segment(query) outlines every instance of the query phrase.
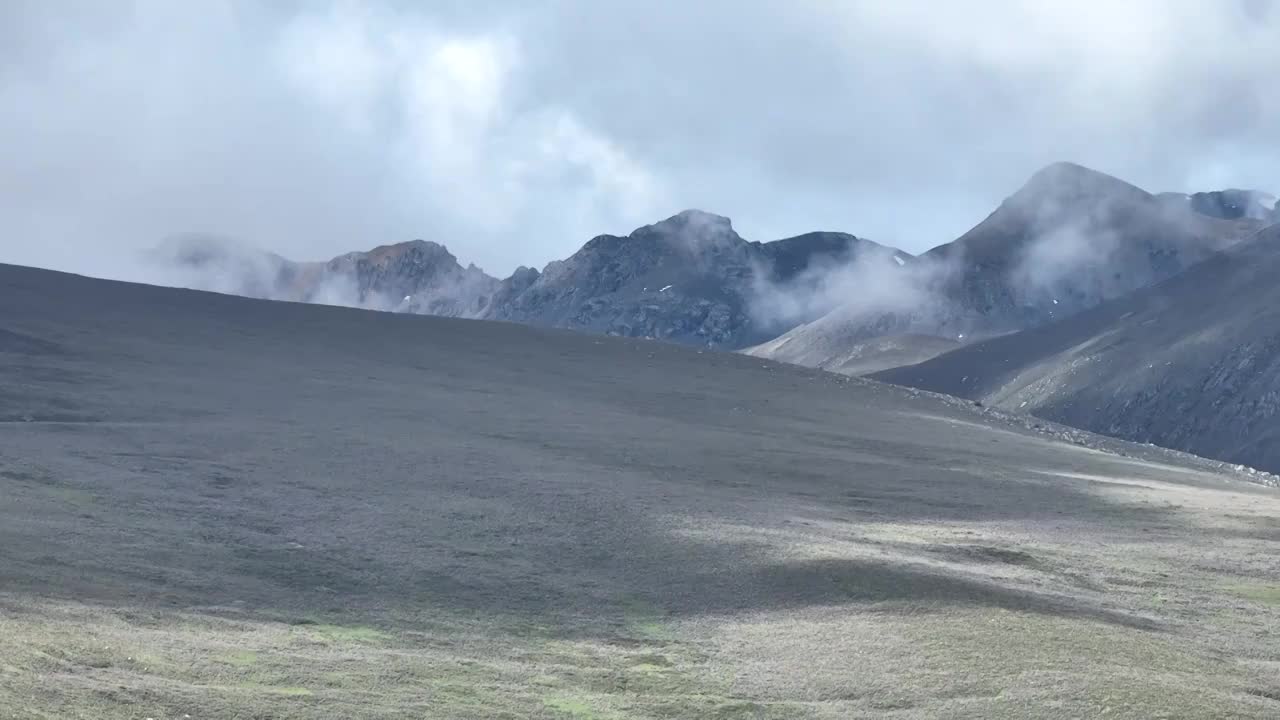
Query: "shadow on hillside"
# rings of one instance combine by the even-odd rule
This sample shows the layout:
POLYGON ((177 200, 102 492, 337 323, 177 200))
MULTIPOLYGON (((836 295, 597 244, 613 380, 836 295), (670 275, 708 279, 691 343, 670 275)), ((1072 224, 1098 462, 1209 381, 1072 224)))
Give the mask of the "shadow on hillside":
POLYGON ((876 611, 917 613, 956 607, 987 607, 1019 612, 1079 618, 1142 629, 1157 629, 1156 624, 1147 619, 1088 605, 1065 598, 1008 588, 994 583, 900 563, 834 558, 762 564, 751 568, 743 579, 720 584, 713 576, 693 580, 705 591, 666 605, 676 614, 728 613, 786 609, 816 606, 876 606, 876 611))
MULTIPOLYGON (((144 557, 109 546, 32 546, 2 532, 10 558, 0 569, 0 587, 19 595, 68 599, 109 606, 218 614, 233 607, 237 617, 288 622, 320 617, 333 621, 414 629, 415 620, 439 611, 473 617, 491 616, 555 627, 565 636, 612 636, 638 604, 655 617, 672 619, 823 607, 846 607, 852 611, 928 613, 957 607, 988 608, 1084 620, 1139 629, 1159 629, 1151 620, 1098 606, 1089 601, 1019 589, 958 571, 909 562, 854 556, 788 560, 776 559, 788 540, 769 537, 797 531, 794 525, 782 525, 780 517, 822 512, 822 501, 775 498, 777 512, 727 507, 721 515, 704 517, 706 527, 732 521, 733 535, 709 531, 694 537, 664 526, 641 510, 613 504, 609 515, 581 511, 535 519, 542 535, 522 530, 516 536, 494 527, 441 527, 417 555, 403 547, 294 547, 278 542, 266 546, 243 542, 229 549, 179 542, 144 557)), ((1097 518, 1132 509, 1107 509, 1105 501, 1059 488, 1054 503, 1075 502, 1078 510, 1097 518)), ((891 515, 888 505, 867 513, 862 523, 922 521, 912 513, 891 515)), ((1150 510, 1143 517, 1155 520, 1162 511, 1150 510)), ((973 557, 975 567, 989 559, 973 557)))

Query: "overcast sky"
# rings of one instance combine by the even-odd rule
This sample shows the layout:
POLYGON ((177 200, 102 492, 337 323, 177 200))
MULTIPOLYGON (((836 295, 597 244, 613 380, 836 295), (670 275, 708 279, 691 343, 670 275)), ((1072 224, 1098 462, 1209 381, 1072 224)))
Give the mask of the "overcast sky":
POLYGON ((221 234, 303 260, 420 237, 435 240, 494 274, 567 256, 596 233, 622 234, 691 206, 729 216, 747 239, 768 240, 817 229, 842 230, 917 252, 954 238, 980 220, 1039 167, 1060 158, 1089 165, 1153 190, 1192 190, 1239 186, 1280 191, 1280 6, 1270 0, 1071 0, 940 2, 936 0, 435 2, 1 0, 0 5, 0 261, 110 275, 113 259, 186 231, 221 234))

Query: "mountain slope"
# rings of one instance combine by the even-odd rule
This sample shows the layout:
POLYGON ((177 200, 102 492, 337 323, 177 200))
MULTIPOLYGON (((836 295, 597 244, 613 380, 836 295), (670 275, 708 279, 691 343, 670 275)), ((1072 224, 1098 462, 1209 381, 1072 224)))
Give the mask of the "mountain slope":
POLYGON ((915 366, 896 369, 875 376, 880 379, 974 399, 1123 438, 1152 443, 1271 470, 1280 470, 1280 284, 1280 226, 1272 226, 1251 240, 1214 257, 1165 282, 1053 324, 971 345, 915 366))
POLYGON ((762 720, 1083 717, 1275 718, 1274 628, 1277 491, 1233 480, 1203 460, 1072 432, 1043 428, 947 398, 731 354, 522 326, 279 302, 105 281, 0 265, 0 658, 0 715, 24 718, 353 718, 758 718, 762 720))
POLYGON ((651 337, 704 346, 735 348, 771 337, 830 309, 839 299, 823 285, 835 270, 861 264, 869 272, 893 272, 907 254, 843 233, 814 233, 769 243, 747 242, 733 230, 730 219, 692 209, 624 236, 598 235, 568 259, 551 263, 522 291, 485 313, 487 318, 631 337, 651 337))
POLYGON ((855 345, 873 337, 901 334, 935 336, 967 341, 1032 327, 1067 316, 1176 274, 1256 231, 1264 223, 1252 218, 1222 219, 1193 211, 1189 203, 1172 203, 1110 176, 1066 162, 1042 169, 986 219, 952 243, 940 246, 915 259, 904 276, 910 281, 878 303, 869 305, 857 299, 753 352, 777 360, 825 366, 834 364, 855 345))
POLYGON ((956 339, 906 333, 884 335, 849 344, 843 336, 813 336, 801 337, 795 333, 789 333, 746 350, 747 354, 848 375, 860 376, 891 368, 915 364, 958 348, 962 343, 956 339))

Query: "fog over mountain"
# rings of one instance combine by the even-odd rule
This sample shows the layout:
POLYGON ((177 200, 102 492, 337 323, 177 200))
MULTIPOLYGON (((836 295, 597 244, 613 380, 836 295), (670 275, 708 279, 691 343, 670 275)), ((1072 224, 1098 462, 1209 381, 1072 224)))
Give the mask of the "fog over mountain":
POLYGON ((347 253, 325 262, 297 262, 229 240, 205 236, 174 237, 143 255, 139 270, 154 283, 267 299, 349 306, 373 310, 517 322, 631 337, 657 338, 701 346, 734 349, 766 340, 820 316, 854 297, 869 299, 886 288, 895 288, 911 255, 842 232, 817 232, 771 242, 748 242, 735 232, 730 219, 697 210, 688 210, 623 236, 597 235, 570 257, 549 263, 541 270, 520 267, 504 281, 490 276, 471 263, 465 268, 445 246, 421 239, 347 253))
POLYGON ((19 0, 0 6, 0 261, 142 280, 126 254, 183 232, 226 237, 297 261, 326 261, 341 254, 421 237, 496 277, 568 257, 598 233, 621 235, 691 207, 730 217, 744 238, 786 238, 819 229, 841 230, 916 254, 963 234, 1037 169, 1065 158, 1147 188, 1187 194, 1229 188, 1278 189, 1280 97, 1274 92, 1280 18, 1273 1, 1136 0, 1128 3, 1002 1, 951 7, 934 2, 705 2, 693 7, 634 2, 466 3, 350 2, 266 3, 247 0, 96 2, 19 0))
POLYGON ((972 345, 916 366, 898 368, 875 376, 885 380, 974 399, 1128 439, 1152 443, 1274 471, 1280 470, 1280 390, 1280 361, 1280 315, 1275 278, 1280 271, 1280 225, 1275 225, 1169 280, 1056 323, 972 345))
POLYGON ((1222 197, 1270 197, 1258 191, 1209 192, 1178 198, 1153 195, 1116 178, 1070 163, 1057 163, 1042 169, 971 231, 914 259, 873 302, 855 295, 828 314, 749 351, 754 355, 845 372, 859 372, 891 367, 894 363, 869 358, 879 345, 865 343, 872 338, 905 336, 889 351, 915 363, 949 349, 947 343, 963 343, 1052 322, 1169 277, 1246 238, 1269 223, 1261 214, 1222 202, 1222 197))

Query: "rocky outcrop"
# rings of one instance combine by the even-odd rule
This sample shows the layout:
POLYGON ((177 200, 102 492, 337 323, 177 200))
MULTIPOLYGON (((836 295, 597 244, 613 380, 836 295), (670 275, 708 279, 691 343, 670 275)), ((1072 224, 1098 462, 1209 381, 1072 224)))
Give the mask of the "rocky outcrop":
POLYGON ((769 304, 781 297, 813 296, 813 287, 828 270, 862 262, 887 272, 896 268, 893 256, 910 257, 866 240, 842 233, 814 233, 769 243, 747 242, 736 233, 729 218, 691 209, 624 236, 601 235, 593 239, 570 258, 549 264, 523 291, 493 306, 489 318, 633 337, 649 337, 712 347, 735 348, 761 341, 828 310, 844 297, 813 309, 777 313, 769 304))
POLYGON ((463 268, 445 246, 432 242, 417 240, 410 242, 378 247, 366 252, 349 253, 329 261, 325 267, 323 282, 352 293, 354 304, 359 306, 441 316, 474 318, 483 316, 500 286, 500 281, 487 275, 473 264, 463 268))

